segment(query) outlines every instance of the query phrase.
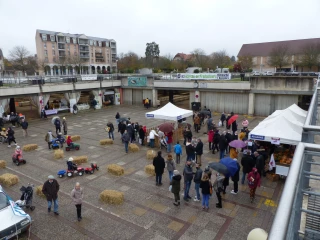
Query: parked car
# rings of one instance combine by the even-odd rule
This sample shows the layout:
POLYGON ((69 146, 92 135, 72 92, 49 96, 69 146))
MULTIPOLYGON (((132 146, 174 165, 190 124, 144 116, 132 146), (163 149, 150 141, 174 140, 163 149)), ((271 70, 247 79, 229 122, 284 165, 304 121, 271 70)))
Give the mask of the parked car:
POLYGON ((309 72, 308 75, 311 76, 318 76, 319 73, 315 72, 309 72))
MULTIPOLYGON (((1 218, 0 225, 0 238, 1 240, 5 239, 9 239, 12 238, 29 229, 30 225, 31 225, 30 216, 26 214, 26 216, 21 216, 14 214, 13 210, 10 203, 11 198, 4 192, 3 193, 2 189, 0 185, 0 220, 1 218)), ((22 209, 18 208, 20 212, 23 212, 22 209)))
POLYGON ((273 76, 273 72, 271 71, 266 71, 265 73, 264 71, 262 75, 265 76, 273 76))
POLYGON ((285 73, 287 74, 285 75, 290 76, 299 76, 300 74, 300 73, 294 70, 290 71, 285 73))
POLYGON ((252 74, 252 76, 260 76, 260 72, 256 71, 253 71, 252 74))

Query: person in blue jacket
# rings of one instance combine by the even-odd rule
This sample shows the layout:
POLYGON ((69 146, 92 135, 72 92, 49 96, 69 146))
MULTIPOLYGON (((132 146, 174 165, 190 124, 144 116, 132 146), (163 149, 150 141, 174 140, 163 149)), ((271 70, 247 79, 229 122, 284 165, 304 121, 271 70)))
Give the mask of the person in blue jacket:
POLYGON ((174 147, 174 151, 176 155, 176 164, 180 164, 180 157, 182 154, 182 149, 180 143, 179 145, 179 141, 177 141, 177 143, 174 147))

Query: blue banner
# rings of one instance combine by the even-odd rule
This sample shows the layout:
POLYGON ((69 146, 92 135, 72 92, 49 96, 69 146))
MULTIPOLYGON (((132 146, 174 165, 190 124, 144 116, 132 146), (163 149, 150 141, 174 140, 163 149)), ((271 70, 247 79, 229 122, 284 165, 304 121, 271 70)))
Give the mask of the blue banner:
POLYGON ((250 138, 256 140, 264 140, 265 138, 265 136, 256 135, 252 134, 250 134, 250 138))
POLYGON ((149 118, 154 118, 154 114, 146 114, 146 117, 149 118))
POLYGON ((138 87, 147 86, 147 77, 128 77, 128 86, 138 87))

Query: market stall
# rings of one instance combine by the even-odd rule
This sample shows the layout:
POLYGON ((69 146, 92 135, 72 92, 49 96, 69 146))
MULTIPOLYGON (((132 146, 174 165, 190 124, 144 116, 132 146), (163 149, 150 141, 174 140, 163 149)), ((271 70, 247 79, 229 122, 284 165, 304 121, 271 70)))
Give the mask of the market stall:
POLYGON ((284 110, 278 110, 268 117, 252 130, 249 135, 249 139, 260 141, 267 142, 274 145, 274 153, 271 157, 271 161, 274 162, 275 173, 284 176, 288 176, 289 168, 291 164, 294 153, 295 147, 301 141, 304 121, 305 121, 306 115, 305 111, 304 111, 294 104, 286 109, 284 110))

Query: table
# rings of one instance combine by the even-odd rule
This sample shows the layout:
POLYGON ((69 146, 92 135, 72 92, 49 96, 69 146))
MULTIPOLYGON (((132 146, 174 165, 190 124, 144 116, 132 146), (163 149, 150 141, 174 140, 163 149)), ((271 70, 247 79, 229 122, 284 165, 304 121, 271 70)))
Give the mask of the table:
POLYGON ((58 110, 56 109, 51 109, 49 110, 45 110, 46 115, 53 115, 58 113, 58 110))

